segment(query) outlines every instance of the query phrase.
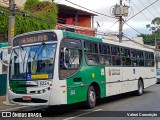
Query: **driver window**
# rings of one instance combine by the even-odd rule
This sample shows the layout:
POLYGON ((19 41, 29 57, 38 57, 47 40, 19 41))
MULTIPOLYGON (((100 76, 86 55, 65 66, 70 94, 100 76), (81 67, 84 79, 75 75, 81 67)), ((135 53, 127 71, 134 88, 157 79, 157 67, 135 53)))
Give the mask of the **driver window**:
POLYGON ((60 74, 60 78, 65 78, 69 77, 73 75, 79 70, 81 63, 82 52, 81 47, 81 42, 80 40, 68 39, 64 39, 61 46, 60 53, 60 58, 59 62, 60 72, 59 72, 60 74))

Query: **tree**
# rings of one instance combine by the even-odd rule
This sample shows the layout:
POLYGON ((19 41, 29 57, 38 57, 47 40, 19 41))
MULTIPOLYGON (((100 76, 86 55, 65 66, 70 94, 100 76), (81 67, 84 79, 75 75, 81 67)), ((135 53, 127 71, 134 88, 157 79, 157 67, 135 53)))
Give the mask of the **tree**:
POLYGON ((153 34, 140 34, 142 35, 138 35, 138 37, 142 37, 143 39, 144 44, 149 45, 153 45, 154 47, 155 43, 155 36, 157 35, 153 34))
POLYGON ((155 45, 155 38, 160 38, 160 17, 157 17, 153 19, 151 23, 152 24, 147 24, 146 27, 153 33, 151 34, 143 34, 137 36, 139 37, 143 37, 144 43, 144 44, 151 45, 155 45))
POLYGON ((151 24, 146 25, 147 29, 148 27, 151 32, 152 30, 152 33, 160 33, 160 17, 157 17, 153 19, 151 23, 151 24))
MULTIPOLYGON (((57 5, 53 2, 44 1, 42 2, 38 0, 26 0, 26 2, 24 6, 24 10, 18 12, 21 13, 26 13, 30 15, 30 17, 27 17, 16 15, 15 22, 15 29, 16 35, 18 34, 22 34, 22 33, 34 31, 38 30, 53 29, 54 29, 57 22, 57 18, 58 10, 57 5)), ((6 14, 0 14, 0 32, 6 36, 7 38, 8 30, 8 15, 6 14)), ((5 11, 8 9, 3 9, 4 8, 0 7, 1 11, 2 9, 5 10, 5 11)))

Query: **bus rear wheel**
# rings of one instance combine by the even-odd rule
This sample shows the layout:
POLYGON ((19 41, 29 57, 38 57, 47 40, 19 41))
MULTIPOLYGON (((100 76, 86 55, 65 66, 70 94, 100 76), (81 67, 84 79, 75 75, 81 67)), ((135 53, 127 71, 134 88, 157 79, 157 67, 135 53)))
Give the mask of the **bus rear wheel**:
POLYGON ((138 96, 142 95, 144 91, 143 83, 140 79, 138 82, 138 89, 136 93, 138 96))
POLYGON ((95 107, 96 103, 96 95, 95 88, 91 85, 88 90, 87 95, 87 105, 90 109, 95 107))

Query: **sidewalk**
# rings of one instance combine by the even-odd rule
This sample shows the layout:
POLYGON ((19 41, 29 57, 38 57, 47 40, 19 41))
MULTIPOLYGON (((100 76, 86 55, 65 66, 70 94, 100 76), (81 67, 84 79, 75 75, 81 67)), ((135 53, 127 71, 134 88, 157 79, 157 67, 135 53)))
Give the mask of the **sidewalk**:
POLYGON ((4 101, 6 101, 6 96, 0 96, 0 116, 2 111, 3 112, 10 111, 8 112, 15 111, 24 111, 31 110, 44 109, 48 107, 44 106, 25 106, 13 104, 14 105, 8 105, 4 104, 4 101))
POLYGON ((18 105, 7 105, 2 102, 6 101, 6 96, 0 96, 0 111, 6 111, 8 108, 8 110, 11 109, 18 107, 20 106, 18 105))
POLYGON ((12 105, 8 105, 4 104, 4 101, 6 101, 6 96, 0 96, 0 112, 9 111, 16 111, 28 108, 28 106, 22 106, 14 104, 12 105))

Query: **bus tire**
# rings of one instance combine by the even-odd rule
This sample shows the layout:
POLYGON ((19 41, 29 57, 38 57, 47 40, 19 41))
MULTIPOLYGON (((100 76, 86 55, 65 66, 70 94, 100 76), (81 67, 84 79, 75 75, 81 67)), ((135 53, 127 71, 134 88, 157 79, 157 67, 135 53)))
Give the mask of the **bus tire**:
POLYGON ((95 89, 92 85, 88 88, 87 97, 87 107, 90 108, 90 109, 95 107, 96 103, 96 94, 95 89))
POLYGON ((144 88, 142 80, 139 80, 138 83, 138 90, 136 92, 137 95, 140 96, 143 94, 144 90, 144 88))

